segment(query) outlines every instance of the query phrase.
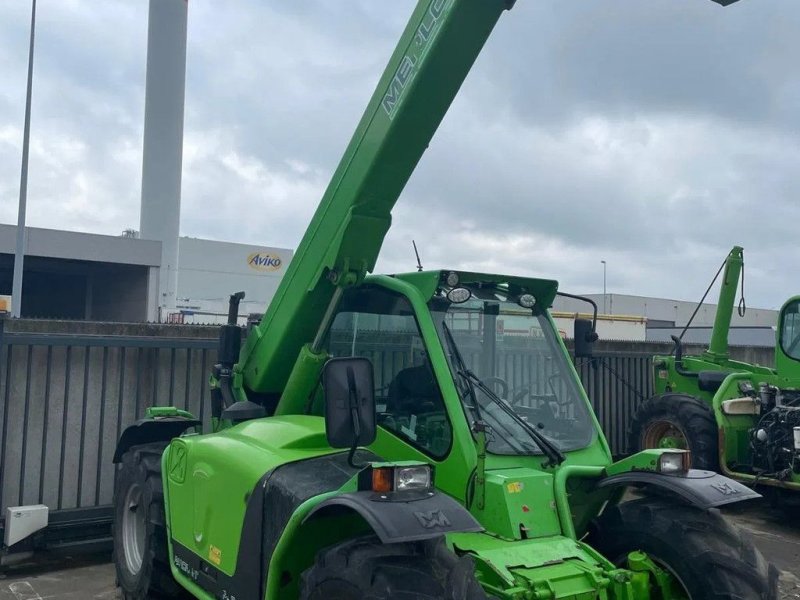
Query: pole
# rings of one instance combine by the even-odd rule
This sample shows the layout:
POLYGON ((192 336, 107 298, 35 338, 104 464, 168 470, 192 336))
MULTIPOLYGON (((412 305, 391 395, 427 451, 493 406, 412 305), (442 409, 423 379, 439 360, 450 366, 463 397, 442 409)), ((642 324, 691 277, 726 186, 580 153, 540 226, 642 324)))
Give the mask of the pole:
POLYGON ((607 264, 605 260, 601 260, 603 267, 603 314, 607 314, 606 297, 606 285, 607 277, 606 279, 607 268, 607 264))
POLYGON ((19 201, 15 256, 12 289, 12 308, 11 313, 12 317, 19 318, 21 313, 22 287, 26 233, 26 214, 28 167, 32 86, 34 47, 35 21, 36 11, 36 0, 32 0, 32 9, 29 54, 26 104, 24 122, 23 144, 19 201))

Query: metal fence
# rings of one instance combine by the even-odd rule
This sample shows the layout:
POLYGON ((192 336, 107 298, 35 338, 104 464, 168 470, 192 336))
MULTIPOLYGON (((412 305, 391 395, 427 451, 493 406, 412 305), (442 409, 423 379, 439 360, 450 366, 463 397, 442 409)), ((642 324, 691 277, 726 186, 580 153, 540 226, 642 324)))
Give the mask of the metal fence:
POLYGON ((652 355, 636 353, 598 352, 593 359, 576 361, 576 368, 614 456, 629 454, 627 429, 639 404, 652 393, 652 355))
POLYGON ((216 340, 212 339, 4 332, 0 329, 0 451, 0 508, 17 505, 45 504, 55 511, 96 507, 111 504, 113 495, 114 470, 112 458, 121 430, 141 416, 147 406, 174 405, 192 411, 207 420, 208 404, 207 377, 216 355, 216 340))

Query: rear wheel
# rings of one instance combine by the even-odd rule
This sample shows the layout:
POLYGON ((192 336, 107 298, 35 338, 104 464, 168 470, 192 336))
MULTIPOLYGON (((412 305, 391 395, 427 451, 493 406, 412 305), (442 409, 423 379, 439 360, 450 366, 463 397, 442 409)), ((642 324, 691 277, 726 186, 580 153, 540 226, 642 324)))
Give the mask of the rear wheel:
POLYGON ((131 447, 123 456, 118 472, 114 498, 115 512, 113 531, 114 559, 118 585, 124 600, 140 600, 163 597, 185 597, 183 592, 171 575, 169 563, 161 470, 161 456, 168 442, 158 442, 131 447))
POLYGON ((412 543, 383 544, 374 535, 344 542, 320 552, 314 565, 303 573, 299 597, 304 600, 360 600, 365 597, 374 600, 393 599, 402 600, 483 600, 487 597, 474 576, 474 566, 470 558, 459 558, 445 547, 443 539, 412 543))
POLYGON ((660 567, 672 574, 675 597, 684 597, 690 600, 777 600, 778 571, 768 563, 742 531, 728 523, 716 509, 704 510, 662 499, 644 498, 608 508, 593 524, 589 543, 618 566, 625 566, 630 552, 642 551, 660 567))
POLYGON ((712 408, 704 401, 685 394, 667 393, 655 396, 644 402, 638 409, 632 422, 629 434, 629 447, 635 451, 656 448, 669 448, 686 449, 692 452, 693 467, 704 470, 717 471, 719 467, 718 450, 718 437, 716 421, 712 408))

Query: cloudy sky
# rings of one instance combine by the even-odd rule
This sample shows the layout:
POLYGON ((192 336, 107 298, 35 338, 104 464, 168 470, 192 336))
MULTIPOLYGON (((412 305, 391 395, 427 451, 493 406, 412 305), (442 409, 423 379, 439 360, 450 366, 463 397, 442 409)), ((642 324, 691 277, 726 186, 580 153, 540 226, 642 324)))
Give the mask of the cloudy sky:
MULTIPOLYGON (((561 280, 563 290, 602 292, 602 258, 608 262, 608 291, 697 300, 732 244, 745 246, 748 305, 776 308, 787 295, 800 292, 800 68, 800 3, 796 0, 746 0, 725 9, 706 0, 519 0, 498 26, 400 200, 378 265, 382 272, 413 270, 412 239, 416 239, 426 267, 453 267, 544 276, 561 280)), ((190 0, 181 235, 295 248, 416 1, 412 0, 190 0)), ((138 228, 148 1, 144 0, 39 0, 29 188, 28 225, 117 235, 125 228, 138 228)), ((29 0, 0 0, 0 222, 16 223, 30 8, 29 0)))

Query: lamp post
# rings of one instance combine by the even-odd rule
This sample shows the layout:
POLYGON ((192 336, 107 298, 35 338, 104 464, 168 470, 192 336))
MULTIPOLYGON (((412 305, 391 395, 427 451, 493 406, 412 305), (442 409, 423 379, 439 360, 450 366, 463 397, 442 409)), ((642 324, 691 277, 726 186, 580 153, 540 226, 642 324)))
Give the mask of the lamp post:
POLYGON ((23 270, 26 233, 25 227, 26 216, 28 166, 32 85, 34 48, 35 21, 36 11, 36 0, 32 0, 32 9, 27 84, 27 91, 24 124, 20 188, 18 211, 18 219, 16 235, 16 244, 12 288, 12 317, 20 318, 21 312, 23 270))
POLYGON ((606 260, 601 260, 603 267, 603 314, 607 314, 606 299, 606 285, 607 277, 606 279, 607 269, 607 265, 606 260))

